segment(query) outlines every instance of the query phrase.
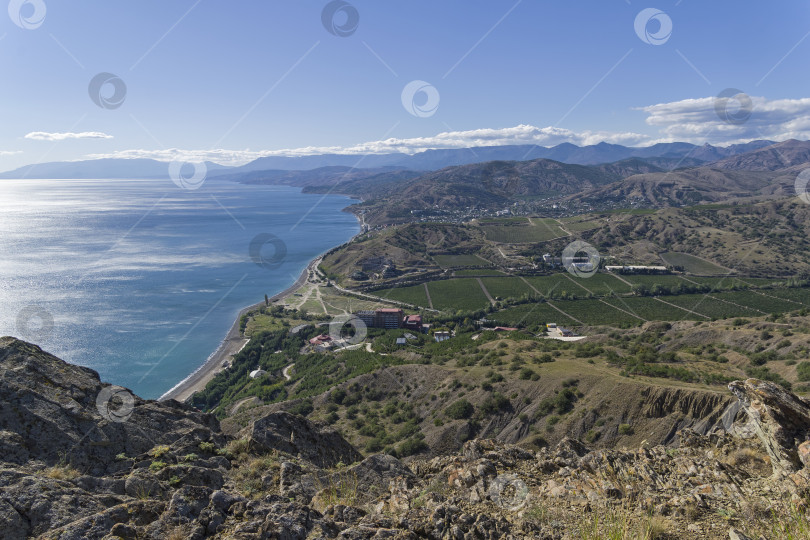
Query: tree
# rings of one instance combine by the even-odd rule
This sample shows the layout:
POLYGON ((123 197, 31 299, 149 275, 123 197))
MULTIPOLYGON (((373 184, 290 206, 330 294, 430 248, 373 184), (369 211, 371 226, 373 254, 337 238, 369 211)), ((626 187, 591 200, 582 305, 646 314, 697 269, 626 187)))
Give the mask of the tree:
POLYGON ((267 294, 264 295, 265 301, 265 305, 268 306, 269 306, 269 299, 267 294))

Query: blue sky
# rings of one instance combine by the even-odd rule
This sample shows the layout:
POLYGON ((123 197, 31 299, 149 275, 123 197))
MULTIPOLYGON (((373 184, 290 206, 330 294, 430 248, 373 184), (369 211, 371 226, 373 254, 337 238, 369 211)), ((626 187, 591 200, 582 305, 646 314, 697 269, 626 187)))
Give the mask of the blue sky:
MULTIPOLYGON (((692 0, 647 2, 615 0, 571 1, 350 1, 360 18, 356 31, 344 37, 331 34, 321 21, 327 1, 99 1, 12 0, 9 16, 0 17, 0 70, 0 171, 35 162, 108 156, 201 159, 237 163, 275 152, 420 150, 425 148, 533 142, 539 144, 613 142, 642 145, 661 140, 724 143, 763 138, 810 138, 810 94, 807 61, 810 51, 810 3, 801 0, 772 3, 692 0), (116 74, 127 86, 122 106, 112 109, 100 108, 88 95, 88 83, 101 71, 116 74), (723 121, 714 111, 715 96, 730 87, 751 96, 751 118, 736 124, 723 121), (633 26, 638 13, 654 7, 671 20, 672 33, 658 45, 645 42, 633 26), (402 90, 414 79, 431 84, 439 98, 438 107, 419 117, 402 106, 402 90)), ((654 19, 643 27, 655 37, 659 23, 654 19)), ((344 24, 339 11, 334 23, 344 24)))

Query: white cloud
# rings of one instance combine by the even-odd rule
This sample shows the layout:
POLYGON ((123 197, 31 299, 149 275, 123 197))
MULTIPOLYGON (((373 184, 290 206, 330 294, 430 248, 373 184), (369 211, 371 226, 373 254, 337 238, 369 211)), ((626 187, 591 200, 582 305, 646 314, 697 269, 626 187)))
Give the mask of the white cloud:
POLYGON ((0 157, 16 155, 24 153, 21 151, 6 151, 0 150, 0 157))
POLYGON ((355 155, 394 153, 398 152, 411 154, 430 149, 447 149, 468 147, 536 144, 540 146, 552 146, 565 142, 581 145, 595 144, 604 141, 620 144, 635 145, 644 143, 649 137, 636 133, 593 132, 587 131, 577 133, 566 129, 550 127, 541 128, 529 125, 521 125, 510 128, 444 132, 431 137, 409 138, 405 139, 391 138, 384 140, 367 142, 351 146, 308 147, 288 149, 256 151, 250 150, 227 150, 223 149, 201 150, 168 149, 164 150, 131 149, 109 153, 87 155, 87 159, 116 158, 131 159, 146 158, 164 161, 186 161, 191 162, 210 161, 222 164, 233 165, 243 164, 261 157, 276 156, 302 156, 331 153, 355 155))
POLYGON ((649 115, 645 122, 651 126, 658 127, 662 136, 661 141, 681 141, 699 143, 703 142, 730 144, 760 139, 781 140, 794 139, 810 139, 810 98, 771 100, 761 97, 751 96, 749 108, 745 108, 746 103, 742 100, 729 100, 727 109, 714 97, 709 97, 658 104, 639 108, 649 115), (725 110, 733 116, 739 114, 741 120, 737 123, 725 121, 716 109, 716 105, 720 105, 720 114, 725 110), (743 113, 747 110, 751 115, 746 119, 743 113))
POLYGON ((26 139, 45 141, 60 141, 70 139, 112 139, 113 136, 100 132, 83 132, 79 133, 67 132, 62 133, 58 132, 32 132, 25 135, 26 139))
MULTIPOLYGON (((647 114, 646 125, 657 130, 649 133, 599 131, 577 131, 556 127, 539 127, 525 124, 504 128, 487 128, 463 131, 449 131, 426 137, 406 138, 392 138, 346 146, 308 147, 272 150, 189 150, 176 148, 164 150, 132 149, 109 153, 88 155, 85 159, 116 158, 148 158, 163 161, 214 162, 229 165, 240 165, 261 157, 274 156, 301 156, 330 153, 356 155, 392 153, 397 152, 412 154, 431 149, 449 149, 481 146, 526 145, 532 144, 548 147, 564 143, 571 143, 581 146, 604 142, 629 146, 646 146, 661 142, 689 142, 697 144, 709 143, 724 145, 745 142, 758 139, 784 140, 792 138, 810 139, 810 98, 771 100, 761 97, 751 97, 751 116, 744 122, 736 124, 723 121, 715 109, 716 97, 704 97, 654 105, 638 108, 647 114)), ((728 113, 737 113, 732 100, 728 113)))

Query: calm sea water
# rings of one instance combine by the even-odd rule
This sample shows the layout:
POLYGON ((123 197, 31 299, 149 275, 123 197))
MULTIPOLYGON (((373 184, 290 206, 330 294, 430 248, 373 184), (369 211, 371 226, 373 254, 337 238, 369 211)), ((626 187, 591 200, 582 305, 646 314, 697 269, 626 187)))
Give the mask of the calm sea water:
POLYGON ((351 202, 347 197, 303 194, 297 189, 277 186, 249 186, 208 180, 198 191, 185 191, 164 180, 0 180, 0 333, 32 341, 66 361, 96 369, 104 380, 131 388, 142 397, 157 398, 203 363, 220 343, 241 308, 260 301, 292 284, 311 259, 323 252, 350 239, 360 229, 353 215, 340 211, 351 202), (249 255, 251 240, 266 232, 283 240, 287 254, 278 262, 276 244, 265 242, 260 255, 273 264, 260 266, 249 255))

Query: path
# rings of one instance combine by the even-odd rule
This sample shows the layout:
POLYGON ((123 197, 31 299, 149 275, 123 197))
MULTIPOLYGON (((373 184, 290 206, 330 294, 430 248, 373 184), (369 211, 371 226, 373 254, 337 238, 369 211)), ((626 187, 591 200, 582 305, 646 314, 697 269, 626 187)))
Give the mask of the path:
POLYGON ((590 294, 594 295, 594 293, 576 280, 572 278, 568 272, 565 272, 563 275, 569 280, 573 283, 581 288, 590 294))
POLYGON ((428 304, 430 309, 434 309, 434 307, 430 293, 427 282, 425 282, 424 284, 423 282, 425 292, 428 302, 428 304))
POLYGON ((519 278, 539 296, 543 296, 541 292, 537 289, 529 282, 522 276, 518 276, 519 278))
POLYGON ((689 309, 670 303, 665 301, 658 297, 653 297, 654 299, 667 305, 687 312, 707 319, 711 319, 712 318, 705 315, 689 309))
POLYGON ((294 367, 295 363, 291 363, 291 364, 287 366, 283 369, 282 374, 285 379, 289 381, 292 377, 289 374, 289 370, 294 367))
POLYGON ((486 288, 481 278, 475 278, 478 283, 481 289, 491 304, 495 304, 496 302, 489 292, 486 288))

